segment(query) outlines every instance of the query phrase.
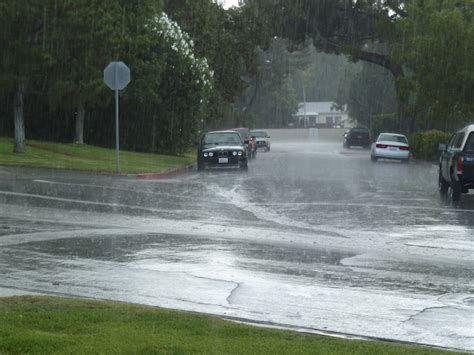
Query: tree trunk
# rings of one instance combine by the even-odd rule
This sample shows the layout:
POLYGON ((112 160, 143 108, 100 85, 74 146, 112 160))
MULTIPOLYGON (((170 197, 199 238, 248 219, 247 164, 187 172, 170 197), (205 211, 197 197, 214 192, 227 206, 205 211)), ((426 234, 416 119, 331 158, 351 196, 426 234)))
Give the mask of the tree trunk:
POLYGON ((157 151, 157 124, 158 116, 155 112, 152 117, 152 124, 151 141, 152 139, 151 146, 151 151, 154 153, 158 152, 157 151))
POLYGON ((13 153, 24 153, 26 144, 25 143, 25 135, 24 112, 24 98, 25 84, 19 84, 16 92, 14 98, 14 144, 13 153))
POLYGON ((75 128, 75 135, 74 142, 77 144, 84 144, 83 133, 84 129, 85 111, 84 105, 85 104, 81 103, 78 105, 78 109, 76 117, 75 128))

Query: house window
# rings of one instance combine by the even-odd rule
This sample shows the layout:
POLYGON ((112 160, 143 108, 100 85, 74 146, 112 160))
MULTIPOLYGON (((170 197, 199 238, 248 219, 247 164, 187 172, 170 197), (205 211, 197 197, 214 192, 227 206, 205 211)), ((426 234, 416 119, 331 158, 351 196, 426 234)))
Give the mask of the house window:
POLYGON ((340 116, 335 116, 335 124, 340 125, 342 122, 342 117, 340 116))

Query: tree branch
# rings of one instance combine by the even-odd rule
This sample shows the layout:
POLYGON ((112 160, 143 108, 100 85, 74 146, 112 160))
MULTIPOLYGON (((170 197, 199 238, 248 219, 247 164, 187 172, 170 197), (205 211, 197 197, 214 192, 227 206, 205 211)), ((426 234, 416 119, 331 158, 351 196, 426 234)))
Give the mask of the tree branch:
POLYGON ((389 56, 377 53, 362 51, 364 50, 356 50, 350 53, 353 59, 365 61, 374 64, 384 67, 392 73, 394 77, 399 77, 403 76, 403 68, 399 65, 393 62, 389 56))

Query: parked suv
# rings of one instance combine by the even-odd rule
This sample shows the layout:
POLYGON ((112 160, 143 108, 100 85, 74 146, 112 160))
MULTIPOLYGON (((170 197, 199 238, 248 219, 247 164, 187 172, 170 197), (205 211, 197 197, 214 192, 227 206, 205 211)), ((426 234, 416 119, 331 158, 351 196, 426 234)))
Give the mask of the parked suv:
POLYGON ((447 198, 449 190, 453 202, 459 201, 462 193, 467 193, 469 190, 474 188, 474 123, 455 133, 451 138, 447 145, 440 145, 441 154, 439 166, 439 188, 440 194, 443 198, 447 198))
POLYGON ((361 146, 368 149, 371 145, 371 137, 370 133, 368 129, 363 127, 356 127, 352 128, 345 132, 344 136, 343 147, 345 148, 349 148, 352 146, 361 146))

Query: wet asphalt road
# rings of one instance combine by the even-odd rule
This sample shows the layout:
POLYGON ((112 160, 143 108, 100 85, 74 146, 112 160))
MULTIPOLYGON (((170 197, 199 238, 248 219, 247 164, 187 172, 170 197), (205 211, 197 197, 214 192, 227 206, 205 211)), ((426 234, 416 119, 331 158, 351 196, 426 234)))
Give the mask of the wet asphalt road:
POLYGON ((6 295, 14 290, 110 299, 201 312, 309 331, 320 331, 392 339, 474 351, 474 194, 465 195, 459 206, 445 205, 437 195, 437 167, 427 163, 370 162, 368 150, 342 148, 340 142, 325 141, 316 143, 274 140, 271 153, 259 153, 246 173, 231 171, 194 172, 169 180, 141 181, 126 177, 100 176, 80 173, 0 168, 0 287, 6 295))

